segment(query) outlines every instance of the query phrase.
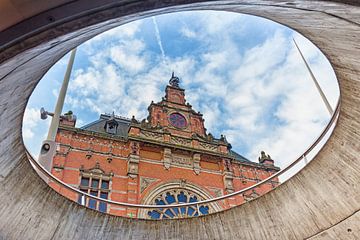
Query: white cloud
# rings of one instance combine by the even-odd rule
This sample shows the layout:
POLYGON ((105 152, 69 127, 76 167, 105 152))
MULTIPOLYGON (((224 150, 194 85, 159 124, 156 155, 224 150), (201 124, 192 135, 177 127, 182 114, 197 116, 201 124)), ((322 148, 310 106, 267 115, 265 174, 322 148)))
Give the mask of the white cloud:
POLYGON ((40 113, 39 109, 31 108, 26 108, 24 115, 23 124, 23 138, 27 140, 28 140, 34 137, 35 133, 34 132, 34 128, 36 128, 41 120, 40 117, 40 113))
POLYGON ((187 38, 195 38, 197 36, 196 32, 190 29, 186 26, 183 26, 180 30, 181 34, 187 38))
MULTIPOLYGON (((111 112, 128 117, 134 115, 139 119, 147 117, 147 107, 151 101, 160 101, 172 70, 180 77, 182 86, 186 89, 186 99, 193 105, 195 110, 203 112, 206 127, 218 137, 222 131, 235 148, 245 150, 241 153, 255 161, 260 151, 264 150, 272 156, 281 167, 302 153, 321 130, 329 117, 323 104, 296 50, 288 33, 281 30, 271 32, 264 41, 247 49, 241 49, 241 43, 235 41, 230 33, 244 30, 235 15, 227 16, 220 13, 212 13, 191 24, 180 24, 179 33, 183 36, 199 42, 203 48, 195 53, 174 57, 169 53, 164 62, 154 39, 157 55, 148 51, 150 48, 145 40, 138 36, 141 24, 135 24, 123 32, 120 28, 107 33, 113 41, 101 36, 86 45, 90 65, 76 71, 74 79, 71 83, 67 103, 75 109, 86 109, 96 113, 111 112), (108 42, 101 48, 95 48, 100 41, 108 42)), ((324 89, 334 107, 338 88, 333 84, 335 77, 326 60, 310 42, 298 35, 294 35, 324 89)))
MULTIPOLYGON (((121 26, 122 27, 117 27, 98 35, 86 42, 82 46, 84 49, 89 50, 96 44, 100 42, 109 41, 115 41, 120 39, 129 38, 133 38, 135 35, 139 30, 142 23, 142 21, 134 21, 121 26)), ((96 49, 91 49, 94 50, 96 49)))
POLYGON ((132 40, 134 41, 129 41, 123 44, 120 44, 110 49, 110 56, 111 60, 124 69, 134 74, 136 74, 141 71, 145 71, 147 68, 146 64, 147 60, 145 56, 141 54, 144 50, 145 49, 145 45, 142 41, 138 40, 132 40))

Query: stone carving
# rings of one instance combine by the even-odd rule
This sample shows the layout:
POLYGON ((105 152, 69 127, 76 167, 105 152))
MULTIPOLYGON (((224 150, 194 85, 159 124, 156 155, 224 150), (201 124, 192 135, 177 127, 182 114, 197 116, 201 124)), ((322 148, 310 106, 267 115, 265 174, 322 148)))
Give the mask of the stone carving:
POLYGON ((179 165, 183 165, 190 166, 191 164, 191 158, 190 158, 183 156, 177 155, 173 155, 172 162, 173 163, 179 165))
POLYGON ((187 180, 185 179, 181 179, 179 185, 181 186, 179 187, 185 188, 187 184, 187 180))
POLYGON ((200 154, 197 153, 193 155, 193 167, 194 171, 197 175, 200 174, 200 169, 201 171, 200 164, 200 158, 201 158, 200 154))
POLYGON ((140 192, 142 193, 149 185, 157 180, 157 179, 152 178, 140 177, 140 192))
POLYGON ((158 133, 147 131, 141 131, 140 136, 146 138, 154 140, 161 141, 163 140, 163 135, 158 133))
POLYGON ((138 166, 140 158, 138 155, 130 154, 128 158, 127 167, 127 173, 129 177, 134 178, 138 175, 138 166))
POLYGON ((223 160, 225 171, 232 172, 232 169, 231 164, 229 159, 223 159, 223 160))
POLYGON ((188 139, 177 137, 172 136, 170 142, 174 144, 184 145, 185 146, 191 146, 191 141, 192 140, 188 139))
POLYGON ((201 148, 205 150, 213 151, 217 151, 218 148, 217 145, 214 145, 202 142, 199 142, 200 149, 201 148))
POLYGON ((138 142, 131 142, 130 146, 131 150, 131 154, 135 155, 139 155, 139 153, 140 147, 138 142))
POLYGON ((234 191, 233 182, 233 174, 230 172, 225 172, 224 177, 224 182, 225 190, 230 193, 234 191))
POLYGON ((172 156, 171 149, 167 148, 164 148, 164 165, 165 169, 169 170, 168 169, 170 168, 172 160, 172 156))
POLYGON ((213 135, 210 133, 208 133, 208 136, 207 134, 206 138, 208 141, 213 141, 214 139, 213 135))

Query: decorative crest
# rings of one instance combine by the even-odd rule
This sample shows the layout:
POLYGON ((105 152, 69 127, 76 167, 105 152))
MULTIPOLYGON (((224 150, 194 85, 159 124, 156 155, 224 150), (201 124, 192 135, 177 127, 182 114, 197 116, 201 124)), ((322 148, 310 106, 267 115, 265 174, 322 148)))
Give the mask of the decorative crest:
POLYGON ((169 81, 170 86, 174 87, 179 88, 179 82, 180 82, 179 78, 174 75, 174 72, 172 72, 172 76, 170 80, 169 81))

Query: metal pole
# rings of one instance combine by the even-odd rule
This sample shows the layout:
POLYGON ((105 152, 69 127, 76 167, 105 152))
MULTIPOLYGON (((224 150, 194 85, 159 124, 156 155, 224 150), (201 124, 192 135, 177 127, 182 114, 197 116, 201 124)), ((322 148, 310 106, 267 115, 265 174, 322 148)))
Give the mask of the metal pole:
POLYGON ((320 94, 323 101, 326 106, 327 109, 330 115, 331 116, 332 116, 334 112, 325 95, 316 79, 308 64, 305 59, 302 53, 295 40, 294 38, 293 40, 294 42, 296 47, 300 54, 308 70, 315 85, 319 93, 320 94))
MULTIPOLYGON (((42 143, 42 147, 41 147, 38 161, 47 171, 51 172, 52 167, 53 163, 53 159, 56 153, 56 144, 55 140, 59 124, 61 114, 67 90, 71 72, 74 61, 76 51, 76 47, 71 53, 69 61, 67 68, 62 85, 60 90, 55 109, 51 122, 49 129, 47 138, 42 143)), ((46 176, 42 176, 43 179, 48 182, 48 178, 46 176)))
POLYGON ((48 133, 47 140, 51 141, 55 141, 56 136, 59 124, 61 112, 63 107, 66 94, 73 65, 76 52, 76 48, 72 50, 68 64, 64 78, 63 83, 60 90, 56 105, 54 112, 54 116, 52 118, 48 133))

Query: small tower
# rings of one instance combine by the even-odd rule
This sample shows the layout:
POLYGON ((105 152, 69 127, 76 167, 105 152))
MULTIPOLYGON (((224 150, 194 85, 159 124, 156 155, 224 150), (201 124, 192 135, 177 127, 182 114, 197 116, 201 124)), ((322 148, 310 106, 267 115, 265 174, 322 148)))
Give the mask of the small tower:
POLYGON ((185 90, 180 87, 179 85, 180 79, 176 76, 174 74, 174 72, 173 72, 171 77, 165 91, 166 91, 165 99, 170 102, 178 104, 185 105, 186 102, 185 97, 185 90))
POLYGON ((274 165, 274 161, 275 160, 271 159, 270 155, 266 155, 264 151, 261 151, 261 154, 259 158, 258 157, 259 163, 269 165, 274 165))

